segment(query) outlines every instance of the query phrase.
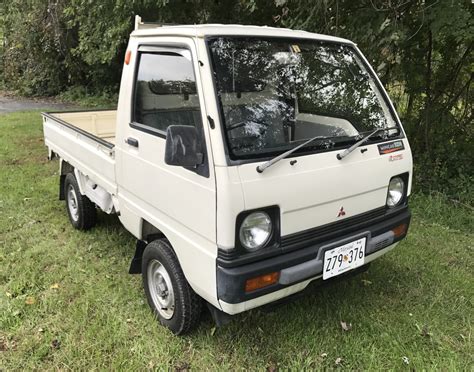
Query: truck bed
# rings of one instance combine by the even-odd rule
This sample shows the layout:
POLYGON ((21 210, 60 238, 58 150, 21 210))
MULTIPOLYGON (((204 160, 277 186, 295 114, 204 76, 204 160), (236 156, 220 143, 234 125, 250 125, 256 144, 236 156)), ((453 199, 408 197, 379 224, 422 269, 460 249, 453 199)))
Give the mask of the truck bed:
POLYGON ((89 179, 112 195, 116 194, 115 170, 114 147, 115 142, 116 116, 116 110, 105 110, 101 111, 87 111, 53 112, 42 113, 43 119, 43 127, 45 143, 49 150, 50 155, 55 154, 81 172, 85 178, 89 179))
POLYGON ((45 113, 53 118, 58 119, 64 123, 81 130, 112 144, 115 144, 116 114, 116 110, 103 110, 99 111, 75 111, 67 112, 45 113))

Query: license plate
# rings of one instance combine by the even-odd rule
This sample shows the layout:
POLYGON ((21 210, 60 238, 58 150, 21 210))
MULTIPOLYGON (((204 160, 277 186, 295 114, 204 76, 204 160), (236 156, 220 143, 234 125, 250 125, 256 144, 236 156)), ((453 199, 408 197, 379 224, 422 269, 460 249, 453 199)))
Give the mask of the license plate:
POLYGON ((325 280, 343 273, 358 267, 364 264, 365 257, 366 237, 364 237, 357 240, 335 248, 327 250, 324 255, 323 281, 325 280))

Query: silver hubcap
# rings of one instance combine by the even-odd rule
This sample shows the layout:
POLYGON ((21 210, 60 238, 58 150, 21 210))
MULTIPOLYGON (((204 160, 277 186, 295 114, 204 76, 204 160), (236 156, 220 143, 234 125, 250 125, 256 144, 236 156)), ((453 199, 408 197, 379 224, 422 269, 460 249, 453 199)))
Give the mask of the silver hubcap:
POLYGON ((174 313, 175 305, 175 301, 173 288, 169 274, 159 260, 153 259, 148 263, 147 272, 148 287, 150 291, 151 297, 155 307, 161 316, 166 319, 171 319, 174 313))
POLYGON ((70 184, 68 187, 67 195, 68 207, 71 216, 74 221, 78 221, 79 215, 77 197, 74 187, 70 184))

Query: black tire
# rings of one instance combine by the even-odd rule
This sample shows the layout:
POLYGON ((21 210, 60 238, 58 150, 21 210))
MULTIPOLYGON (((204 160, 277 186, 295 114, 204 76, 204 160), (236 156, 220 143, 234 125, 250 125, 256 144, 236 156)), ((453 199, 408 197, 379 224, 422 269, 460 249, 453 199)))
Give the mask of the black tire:
POLYGON ((88 230, 95 226, 97 221, 97 213, 95 205, 85 195, 81 195, 77 181, 74 174, 70 173, 66 175, 64 183, 64 192, 66 204, 66 208, 69 219, 73 227, 79 230, 88 230), (71 203, 75 205, 75 209, 71 204, 71 203))
MULTIPOLYGON (((142 274, 143 284, 147 300, 155 316, 161 324, 170 329, 174 334, 179 335, 185 334, 195 328, 199 322, 202 306, 202 300, 193 290, 188 283, 184 275, 177 258, 169 242, 165 239, 158 239, 148 244, 145 249, 142 258, 142 274), (157 296, 165 302, 167 296, 159 296, 156 289, 150 288, 154 283, 156 288, 156 274, 152 275, 154 268, 159 264, 163 265, 159 269, 165 269, 172 286, 172 294, 174 300, 172 306, 157 308, 157 296), (166 318, 162 313, 167 311, 166 318)), ((166 290, 161 293, 170 293, 166 285, 166 290)), ((161 283, 166 282, 163 279, 161 283)))

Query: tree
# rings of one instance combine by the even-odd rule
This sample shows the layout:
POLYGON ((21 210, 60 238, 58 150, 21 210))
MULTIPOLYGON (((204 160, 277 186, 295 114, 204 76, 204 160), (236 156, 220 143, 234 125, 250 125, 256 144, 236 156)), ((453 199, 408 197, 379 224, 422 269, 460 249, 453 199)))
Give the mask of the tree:
POLYGON ((415 157, 417 185, 424 190, 436 189, 473 201, 472 183, 474 179, 473 160, 473 108, 472 85, 474 65, 473 51, 474 25, 473 17, 474 7, 468 0, 276 0, 252 0, 242 1, 220 0, 134 0, 105 0, 98 2, 86 0, 0 0, 0 33, 4 41, 0 53, 3 68, 0 72, 6 87, 28 95, 49 95, 56 94, 72 86, 85 86, 91 93, 118 88, 123 58, 129 33, 132 31, 134 14, 141 14, 146 21, 189 24, 212 22, 266 25, 299 29, 344 37, 356 42, 375 68, 396 104, 409 136, 415 157))

